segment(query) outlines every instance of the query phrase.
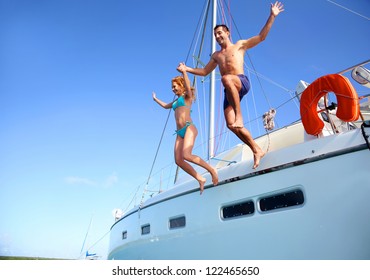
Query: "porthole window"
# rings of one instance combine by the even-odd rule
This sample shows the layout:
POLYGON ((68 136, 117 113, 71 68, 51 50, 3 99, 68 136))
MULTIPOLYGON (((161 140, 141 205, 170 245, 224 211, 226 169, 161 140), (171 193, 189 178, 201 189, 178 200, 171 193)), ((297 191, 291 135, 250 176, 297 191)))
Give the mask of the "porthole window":
POLYGON ((227 219, 239 217, 253 214, 255 211, 255 209, 253 201, 248 201, 244 202, 241 202, 223 207, 221 210, 222 216, 223 219, 227 219))
POLYGON ((146 225, 145 225, 141 227, 141 234, 144 235, 149 234, 150 232, 150 224, 146 225))
POLYGON ((300 190, 294 190, 296 191, 292 191, 278 194, 271 196, 265 197, 260 199, 259 204, 261 211, 266 212, 264 211, 269 211, 284 208, 291 207, 303 204, 304 202, 304 196, 302 191, 300 190))
POLYGON ((127 231, 123 231, 125 232, 122 232, 122 239, 127 239, 127 231))
POLYGON ((171 229, 182 228, 186 226, 186 220, 185 216, 180 216, 182 217, 170 218, 169 223, 169 228, 171 229))

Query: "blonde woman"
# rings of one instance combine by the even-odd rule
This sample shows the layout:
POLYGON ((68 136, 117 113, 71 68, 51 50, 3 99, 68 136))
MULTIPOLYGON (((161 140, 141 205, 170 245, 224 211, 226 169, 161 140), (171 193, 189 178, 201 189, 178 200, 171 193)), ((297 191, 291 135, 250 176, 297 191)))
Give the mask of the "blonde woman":
POLYGON ((165 103, 157 98, 154 91, 152 95, 154 101, 158 103, 162 108, 174 110, 177 130, 176 131, 177 135, 174 148, 174 155, 176 164, 186 172, 198 181, 201 195, 204 190, 206 179, 198 173, 195 170, 188 162, 196 164, 206 169, 212 175, 212 181, 214 185, 218 185, 218 175, 216 169, 214 168, 198 156, 194 155, 192 152, 196 138, 198 133, 197 129, 193 123, 191 117, 191 108, 192 104, 195 99, 194 89, 190 85, 190 81, 187 74, 185 64, 180 64, 177 70, 182 73, 182 76, 178 76, 172 79, 172 91, 177 97, 173 102, 165 103))

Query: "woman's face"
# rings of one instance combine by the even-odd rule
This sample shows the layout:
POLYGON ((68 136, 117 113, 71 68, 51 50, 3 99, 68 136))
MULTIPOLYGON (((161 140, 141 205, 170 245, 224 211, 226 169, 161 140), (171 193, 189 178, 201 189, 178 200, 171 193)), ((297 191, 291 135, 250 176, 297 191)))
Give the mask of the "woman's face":
POLYGON ((175 82, 173 82, 172 85, 172 90, 175 94, 179 96, 180 95, 183 93, 183 89, 182 89, 181 85, 175 82))

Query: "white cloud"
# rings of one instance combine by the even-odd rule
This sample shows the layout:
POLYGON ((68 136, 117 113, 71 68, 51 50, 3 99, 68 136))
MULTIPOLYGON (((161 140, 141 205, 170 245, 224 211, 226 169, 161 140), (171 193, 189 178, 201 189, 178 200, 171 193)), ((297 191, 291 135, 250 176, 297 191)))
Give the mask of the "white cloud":
POLYGON ((65 180, 68 184, 77 185, 84 185, 93 186, 97 185, 96 182, 93 181, 89 179, 80 177, 72 176, 68 176, 70 177, 66 177, 65 180))
POLYGON ((109 188, 111 187, 118 182, 118 176, 115 174, 117 173, 113 173, 100 183, 90 179, 76 176, 70 176, 65 178, 65 182, 71 185, 76 185, 93 186, 105 188, 109 188))
POLYGON ((115 172, 114 174, 113 172, 113 174, 107 177, 103 185, 106 188, 108 188, 114 185, 114 184, 118 182, 118 177, 115 172))

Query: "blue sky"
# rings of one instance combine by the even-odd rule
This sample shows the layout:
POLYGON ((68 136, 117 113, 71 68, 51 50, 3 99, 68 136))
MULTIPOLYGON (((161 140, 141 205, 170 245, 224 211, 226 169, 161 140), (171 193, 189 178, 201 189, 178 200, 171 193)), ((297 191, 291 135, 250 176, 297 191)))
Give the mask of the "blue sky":
MULTIPOLYGON (((112 211, 116 208, 124 209, 140 202, 141 193, 132 201, 133 194, 146 183, 168 113, 152 101, 151 94, 154 90, 160 99, 170 101, 173 97, 170 85, 171 77, 178 75, 175 69, 179 62, 186 60, 203 6, 204 0, 179 1, 67 0, 0 0, 0 255, 12 255, 67 258, 78 258, 91 218, 93 220, 85 245, 104 258, 107 253, 109 230, 114 221, 112 211)), ((268 97, 269 103, 246 109, 253 102, 247 99, 243 106, 248 115, 260 116, 271 106, 276 107, 289 99, 300 79, 311 82, 322 75, 337 72, 370 58, 370 0, 304 1, 284 0, 285 11, 278 16, 266 41, 249 51, 255 70, 268 78, 255 81, 254 92, 256 103, 268 97)), ((235 24, 243 39, 258 34, 268 17, 270 1, 258 0, 227 0, 235 23, 232 27, 233 39, 238 40, 235 24)), ((171 114, 152 174, 161 173, 162 167, 173 169, 174 120, 171 114)), ((195 124, 202 130, 204 119, 201 114, 202 100, 209 98, 200 87, 198 91, 198 101, 193 107, 195 124)), ((293 106, 277 115, 277 122, 281 124, 298 119, 298 109, 293 106)), ((223 148, 239 142, 231 134, 223 148)), ((256 125, 252 124, 250 128, 254 136, 261 134, 256 125)), ((370 93, 366 88, 358 88, 359 95, 370 93)), ((196 145, 201 143, 205 133, 200 132, 196 145)), ((222 115, 216 119, 221 128, 224 120, 222 115)), ((205 150, 199 149, 196 153, 205 158, 205 150)), ((207 62, 207 55, 201 60, 207 62)), ((190 57, 186 63, 193 63, 190 57)))

